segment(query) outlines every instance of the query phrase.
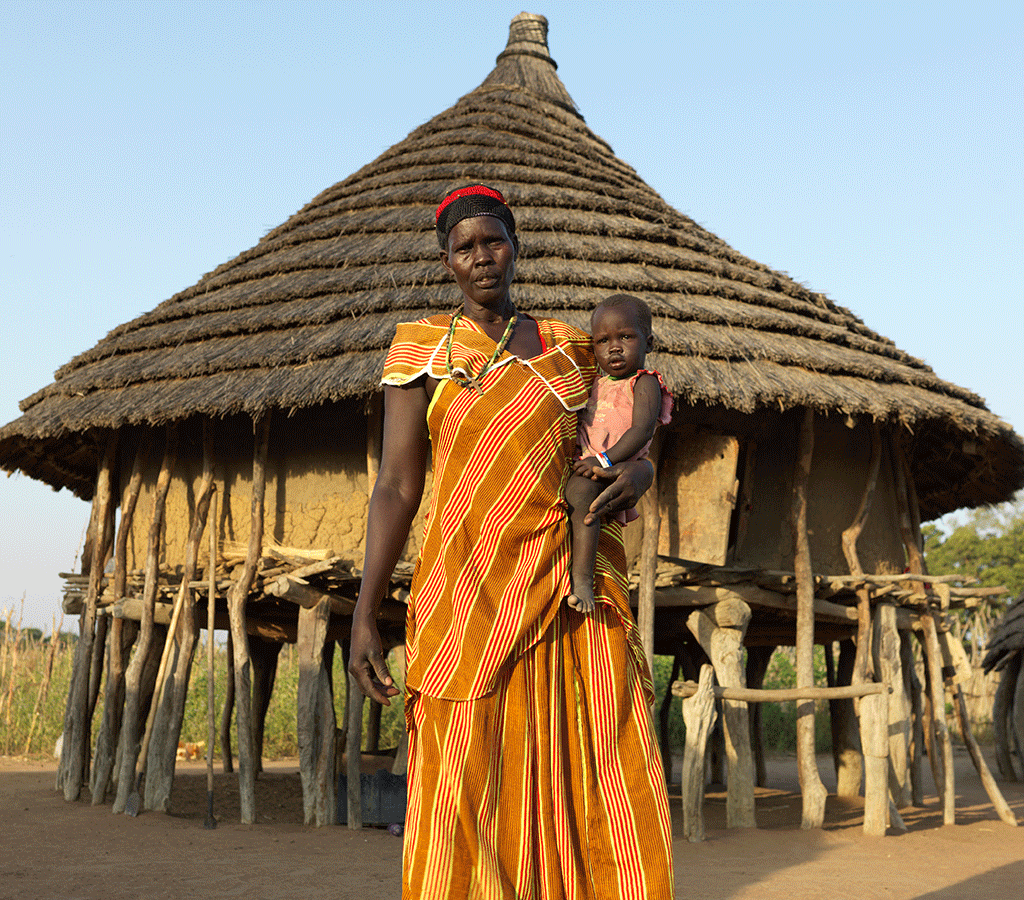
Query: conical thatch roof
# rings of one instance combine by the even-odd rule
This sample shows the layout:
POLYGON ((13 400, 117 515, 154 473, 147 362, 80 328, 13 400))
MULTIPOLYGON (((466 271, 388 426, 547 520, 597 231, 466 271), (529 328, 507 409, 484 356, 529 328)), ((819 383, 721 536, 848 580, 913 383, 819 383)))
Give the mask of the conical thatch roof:
POLYGON ((149 312, 113 330, 105 339, 61 368, 52 384, 22 402, 23 416, 0 430, 0 465, 90 496, 98 433, 130 423, 158 424, 194 415, 217 416, 310 406, 374 391, 395 323, 456 305, 459 297, 438 260, 431 213, 446 190, 473 180, 500 187, 516 213, 523 250, 514 297, 520 308, 584 325, 594 303, 611 292, 632 291, 652 304, 658 346, 650 361, 663 372, 679 403, 749 412, 810 406, 824 412, 898 423, 918 436, 912 461, 925 518, 962 506, 1005 500, 1024 482, 1024 444, 975 394, 948 383, 826 298, 743 256, 667 204, 587 126, 555 72, 543 17, 521 14, 512 23, 508 45, 484 83, 359 171, 327 190, 248 250, 149 312))

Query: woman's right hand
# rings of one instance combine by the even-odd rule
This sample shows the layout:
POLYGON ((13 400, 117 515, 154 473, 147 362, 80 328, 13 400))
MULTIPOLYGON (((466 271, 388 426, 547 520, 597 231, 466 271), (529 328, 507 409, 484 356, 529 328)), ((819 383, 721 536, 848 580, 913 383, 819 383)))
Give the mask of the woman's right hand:
POLYGON ((349 672, 356 680, 364 695, 386 706, 390 705, 390 698, 400 693, 389 672, 383 652, 378 630, 373 620, 355 616, 352 627, 349 672))

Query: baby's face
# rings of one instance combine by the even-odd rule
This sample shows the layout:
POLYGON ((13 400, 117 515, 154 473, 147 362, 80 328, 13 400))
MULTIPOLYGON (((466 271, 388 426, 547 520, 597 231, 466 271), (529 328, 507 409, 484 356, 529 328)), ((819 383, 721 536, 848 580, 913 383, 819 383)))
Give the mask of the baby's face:
POLYGON ((592 318, 592 339, 595 356, 598 364, 605 373, 617 377, 630 376, 643 366, 651 338, 639 328, 634 311, 627 306, 597 308, 592 318))

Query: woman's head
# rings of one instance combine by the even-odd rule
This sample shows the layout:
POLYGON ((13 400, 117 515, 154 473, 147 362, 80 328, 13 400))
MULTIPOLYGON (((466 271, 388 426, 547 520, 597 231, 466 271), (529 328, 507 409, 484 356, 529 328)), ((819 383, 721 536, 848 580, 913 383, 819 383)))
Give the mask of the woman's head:
POLYGON ((500 192, 482 185, 475 185, 450 193, 438 208, 435 216, 441 262, 453 276, 464 295, 466 303, 509 314, 509 290, 515 275, 515 264, 519 248, 514 219, 500 192))
POLYGON ((435 213, 435 225, 437 237, 441 251, 447 251, 450 232, 457 224, 465 219, 485 215, 495 217, 504 223, 510 238, 515 238, 516 226, 514 217, 503 196, 498 190, 480 184, 460 188, 449 193, 440 204, 435 213))
POLYGON ((646 354, 650 349, 652 341, 651 314, 648 305, 632 295, 616 294, 607 298, 596 307, 591 316, 591 331, 595 357, 601 369, 608 374, 618 378, 630 376, 644 366, 646 354))

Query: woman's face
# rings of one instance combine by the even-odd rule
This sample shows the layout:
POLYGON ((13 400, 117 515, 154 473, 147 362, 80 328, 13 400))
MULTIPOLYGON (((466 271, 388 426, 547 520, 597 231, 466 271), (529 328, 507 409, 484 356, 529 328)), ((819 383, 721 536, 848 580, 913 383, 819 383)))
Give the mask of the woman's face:
POLYGON ((644 365, 646 353, 650 348, 651 340, 638 325, 634 311, 627 305, 611 307, 599 307, 592 316, 591 326, 593 347, 596 361, 604 372, 617 378, 631 375, 644 365))
POLYGON ((510 236, 504 223, 494 216, 482 215, 461 220, 449 233, 447 250, 440 253, 441 260, 446 269, 451 272, 467 300, 488 308, 495 308, 507 299, 510 286, 515 277, 515 261, 518 254, 518 240, 514 235, 510 236))

